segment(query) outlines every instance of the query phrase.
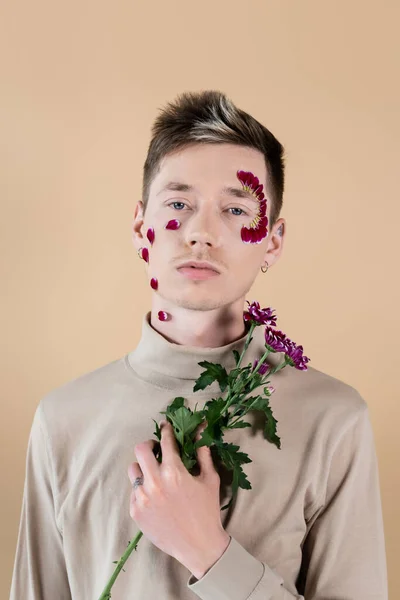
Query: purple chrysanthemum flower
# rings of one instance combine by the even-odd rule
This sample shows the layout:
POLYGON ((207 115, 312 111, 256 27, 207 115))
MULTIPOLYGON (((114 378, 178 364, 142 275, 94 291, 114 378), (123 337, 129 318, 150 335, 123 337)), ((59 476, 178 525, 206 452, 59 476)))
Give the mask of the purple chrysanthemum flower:
POLYGON ((288 349, 285 351, 286 355, 289 359, 289 364, 300 370, 307 370, 306 363, 310 360, 307 356, 303 356, 303 346, 301 345, 297 346, 291 339, 287 339, 286 345, 288 349))
POLYGON ((157 290, 158 288, 158 280, 155 278, 151 278, 150 284, 152 288, 152 289, 157 290))
POLYGON ((179 220, 175 219, 168 221, 164 228, 170 230, 175 230, 179 228, 181 224, 179 220))
POLYGON ((147 237, 151 245, 153 245, 154 240, 155 236, 155 233, 154 228, 150 227, 147 231, 147 237))
POLYGON ((287 338, 285 334, 281 331, 277 329, 273 329, 267 325, 265 329, 265 341, 266 345, 270 347, 274 352, 286 352, 286 342, 287 338))
POLYGON ((303 345, 298 346, 280 330, 273 329, 267 326, 265 330, 265 341, 267 346, 271 347, 274 352, 284 352, 288 359, 289 359, 288 364, 300 370, 307 370, 306 364, 310 359, 303 355, 303 345))
POLYGON ((243 312, 243 317, 245 321, 254 321, 258 325, 265 325, 276 326, 276 321, 277 317, 271 313, 276 309, 272 309, 269 307, 261 309, 259 302, 254 301, 250 304, 249 300, 246 300, 249 306, 248 310, 243 312))

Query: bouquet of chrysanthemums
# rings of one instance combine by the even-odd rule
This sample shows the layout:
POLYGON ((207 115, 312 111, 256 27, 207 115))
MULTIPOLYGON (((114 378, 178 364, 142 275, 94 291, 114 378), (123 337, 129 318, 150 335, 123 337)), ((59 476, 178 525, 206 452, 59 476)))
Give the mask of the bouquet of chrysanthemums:
MULTIPOLYGON (((239 488, 251 489, 251 485, 242 468, 242 464, 252 462, 248 455, 240 451, 239 446, 223 441, 224 432, 230 429, 251 427, 251 424, 243 419, 250 410, 262 411, 265 415, 264 438, 275 445, 280 449, 280 439, 277 433, 277 422, 273 415, 268 399, 275 390, 267 378, 288 365, 301 370, 308 370, 306 365, 310 359, 303 355, 303 346, 297 345, 281 331, 275 328, 276 318, 270 308, 261 309, 259 303, 247 301, 249 308, 243 313, 244 321, 249 321, 249 328, 242 354, 233 349, 236 367, 228 373, 222 365, 206 361, 198 363, 204 370, 196 381, 193 391, 203 390, 214 381, 218 381, 222 393, 227 393, 225 398, 219 397, 207 401, 202 409, 193 411, 184 405, 184 397, 176 397, 162 414, 166 414, 166 420, 171 423, 178 446, 182 462, 190 473, 197 464, 196 453, 198 447, 206 445, 212 449, 215 457, 233 474, 231 500, 221 510, 227 509, 231 504, 239 488), (265 352, 260 359, 241 367, 241 361, 252 339, 252 334, 255 327, 265 325, 265 352), (285 354, 282 363, 273 368, 265 359, 270 352, 281 352, 285 354), (251 395, 254 389, 265 386, 262 394, 251 395), (201 438, 196 434, 198 427, 203 428, 201 438)), ((125 552, 119 561, 115 561, 116 567, 99 600, 109 600, 111 596, 111 588, 128 558, 137 545, 143 534, 141 530, 129 543, 125 552)), ((161 429, 155 420, 156 430, 153 434, 161 441, 161 429)), ((159 463, 163 462, 160 447, 155 455, 159 463)))

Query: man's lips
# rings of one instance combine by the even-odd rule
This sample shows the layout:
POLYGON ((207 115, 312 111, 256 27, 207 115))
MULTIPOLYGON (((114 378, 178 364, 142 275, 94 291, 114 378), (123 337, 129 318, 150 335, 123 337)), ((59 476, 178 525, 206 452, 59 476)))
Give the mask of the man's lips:
POLYGON ((193 279, 207 279, 218 276, 220 274, 212 269, 206 268, 185 267, 181 267, 177 269, 179 273, 188 278, 193 279))
POLYGON ((219 270, 216 265, 208 261, 186 261, 178 266, 177 268, 180 269, 184 267, 190 267, 198 269, 207 269, 212 270, 218 273, 219 273, 219 270))

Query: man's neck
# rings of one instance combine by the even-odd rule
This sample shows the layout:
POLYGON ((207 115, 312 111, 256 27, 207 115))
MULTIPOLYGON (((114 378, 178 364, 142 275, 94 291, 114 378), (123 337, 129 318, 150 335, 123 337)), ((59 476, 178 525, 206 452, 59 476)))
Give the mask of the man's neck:
POLYGON ((222 310, 199 311, 183 309, 180 307, 174 307, 172 312, 166 311, 169 318, 165 321, 160 321, 158 317, 158 310, 152 307, 150 325, 168 341, 177 344, 185 346, 196 347, 215 348, 224 346, 244 336, 247 330, 246 324, 243 319, 243 310, 239 313, 234 315, 228 312, 224 306, 222 310))

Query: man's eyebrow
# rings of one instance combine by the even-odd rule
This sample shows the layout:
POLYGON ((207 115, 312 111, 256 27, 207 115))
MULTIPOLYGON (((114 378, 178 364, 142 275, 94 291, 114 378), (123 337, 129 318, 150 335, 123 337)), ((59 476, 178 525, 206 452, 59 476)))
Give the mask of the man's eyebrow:
MULTIPOLYGON (((220 191, 224 194, 233 196, 239 198, 248 199, 254 202, 258 203, 258 201, 253 194, 243 189, 229 186, 226 186, 220 191)), ((195 191, 194 186, 181 182, 175 181, 171 181, 166 184, 157 194, 158 195, 168 190, 173 191, 191 192, 195 191)))

